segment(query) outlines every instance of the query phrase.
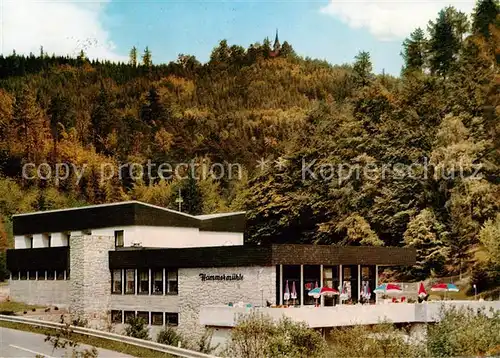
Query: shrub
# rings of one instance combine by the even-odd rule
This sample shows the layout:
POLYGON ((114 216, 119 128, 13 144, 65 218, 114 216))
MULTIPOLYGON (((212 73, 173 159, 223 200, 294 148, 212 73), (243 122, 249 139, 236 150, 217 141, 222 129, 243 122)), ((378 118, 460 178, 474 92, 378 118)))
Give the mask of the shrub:
POLYGON ((182 341, 180 336, 176 331, 176 330, 171 327, 167 327, 163 329, 158 333, 156 341, 159 343, 168 345, 177 346, 180 341, 182 341))
POLYGON ((221 345, 219 344, 212 346, 211 343, 213 335, 213 329, 205 329, 204 333, 203 334, 198 343, 198 345, 197 350, 202 353, 207 354, 211 354, 221 345))
POLYGON ((127 320, 127 325, 125 328, 125 334, 128 336, 141 339, 148 340, 150 339, 148 329, 146 325, 146 321, 142 318, 138 317, 132 317, 127 320))
POLYGON ((484 356, 487 354, 493 354, 500 346, 500 312, 493 312, 489 318, 484 310, 476 311, 470 308, 465 308, 459 309, 452 307, 453 308, 441 311, 441 321, 428 327, 427 334, 427 346, 429 354, 433 357, 479 356, 484 356))
POLYGON ((359 325, 350 327, 342 327, 333 330, 329 337, 330 351, 327 357, 418 357, 423 355, 423 347, 418 344, 412 344, 407 342, 404 337, 405 332, 396 328, 392 323, 383 322, 372 327, 359 325))
POLYGON ((231 341, 228 346, 225 353, 229 356, 235 358, 260 358, 291 357, 298 358, 302 357, 307 358, 320 357, 324 354, 326 346, 324 341, 320 334, 313 330, 307 327, 306 323, 296 323, 287 318, 283 318, 279 322, 275 322, 268 316, 257 313, 251 313, 248 315, 240 317, 237 324, 231 332, 231 341))
POLYGON ((88 323, 88 320, 80 317, 75 318, 77 319, 73 319, 72 324, 73 326, 82 327, 87 327, 88 323))

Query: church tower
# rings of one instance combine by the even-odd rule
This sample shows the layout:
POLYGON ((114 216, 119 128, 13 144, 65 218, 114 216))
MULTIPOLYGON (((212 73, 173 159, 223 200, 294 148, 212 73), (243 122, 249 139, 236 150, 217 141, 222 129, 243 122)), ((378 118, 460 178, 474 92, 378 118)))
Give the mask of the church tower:
POLYGON ((273 48, 274 53, 277 55, 279 52, 281 48, 281 46, 279 40, 278 33, 278 29, 276 29, 276 34, 274 43, 273 48))

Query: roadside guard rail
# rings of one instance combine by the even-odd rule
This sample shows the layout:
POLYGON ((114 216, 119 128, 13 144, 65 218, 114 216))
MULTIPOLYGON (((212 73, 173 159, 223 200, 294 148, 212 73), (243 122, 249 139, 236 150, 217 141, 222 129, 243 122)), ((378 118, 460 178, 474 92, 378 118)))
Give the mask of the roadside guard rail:
MULTIPOLYGON (((176 357, 193 358, 218 358, 218 357, 182 348, 162 344, 155 342, 140 339, 103 331, 92 329, 75 326, 70 326, 73 333, 91 336, 124 343, 131 345, 148 349, 155 351, 169 354, 176 357)), ((58 329, 64 326, 64 324, 21 317, 14 316, 0 315, 0 321, 26 324, 39 327, 58 329)))

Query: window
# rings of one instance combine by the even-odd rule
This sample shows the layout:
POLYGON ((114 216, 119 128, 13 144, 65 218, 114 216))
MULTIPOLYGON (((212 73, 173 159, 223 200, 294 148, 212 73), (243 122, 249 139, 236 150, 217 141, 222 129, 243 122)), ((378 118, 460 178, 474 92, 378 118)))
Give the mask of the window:
POLYGON ((56 273, 56 279, 59 280, 64 280, 64 270, 57 270, 56 273))
POLYGON ((38 280, 43 280, 47 279, 45 277, 45 270, 39 270, 38 273, 38 280))
POLYGON ((124 323, 128 323, 131 318, 135 318, 135 311, 124 311, 124 323))
POLYGON ((66 270, 66 280, 69 280, 70 278, 70 270, 66 270))
POLYGON ((12 271, 11 274, 11 280, 19 280, 19 271, 12 271))
POLYGON ((122 292, 122 270, 120 269, 116 270, 113 270, 112 273, 112 293, 115 294, 121 294, 122 292))
POLYGON ((124 232, 123 230, 119 230, 114 232, 115 236, 115 247, 123 247, 124 245, 124 232))
POLYGON ((47 280, 54 280, 55 278, 55 271, 53 270, 47 270, 47 280))
POLYGON ((163 324, 163 313, 161 312, 152 312, 151 315, 151 324, 154 325, 162 326, 163 324))
POLYGON ((167 325, 172 326, 177 326, 178 324, 178 313, 168 313, 168 312, 164 315, 166 316, 165 321, 167 325))
POLYGON ((20 275, 20 279, 23 280, 27 280, 27 276, 28 272, 26 271, 21 271, 20 275))
POLYGON ((29 276, 29 280, 36 280, 36 271, 29 271, 28 276, 29 276))
POLYGON ((152 275, 151 273, 152 281, 152 288, 151 290, 152 294, 163 294, 163 270, 152 270, 152 275))
POLYGON ((136 313, 138 318, 142 318, 146 323, 147 325, 151 324, 149 322, 149 312, 144 311, 140 311, 136 313))
POLYGON ((149 294, 149 270, 138 270, 138 279, 139 283, 138 290, 138 294, 149 294))
POLYGON ((111 313, 111 319, 112 323, 122 323, 122 311, 120 310, 112 310, 111 313))
POLYGON ((126 283, 125 294, 135 294, 135 270, 133 269, 127 269, 126 272, 126 283))
POLYGON ((168 285, 167 288, 167 292, 170 294, 177 294, 178 292, 178 275, 177 270, 169 270, 167 274, 167 281, 168 285))

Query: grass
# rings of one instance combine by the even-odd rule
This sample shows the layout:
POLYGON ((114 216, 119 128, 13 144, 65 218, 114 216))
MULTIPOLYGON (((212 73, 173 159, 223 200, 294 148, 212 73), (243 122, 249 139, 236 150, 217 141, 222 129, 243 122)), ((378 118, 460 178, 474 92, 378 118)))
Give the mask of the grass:
POLYGON ((0 311, 6 311, 19 312, 30 311, 33 309, 37 309, 44 308, 43 306, 33 305, 29 305, 24 303, 13 301, 3 301, 5 302, 0 302, 0 311))
MULTIPOLYGON (((78 334, 72 334, 72 339, 76 342, 87 345, 123 353, 136 357, 153 358, 174 358, 171 355, 144 348, 138 347, 125 343, 78 334)), ((37 327, 16 322, 10 322, 0 321, 0 327, 24 331, 46 335, 53 335, 57 333, 56 330, 41 327, 37 327)))

